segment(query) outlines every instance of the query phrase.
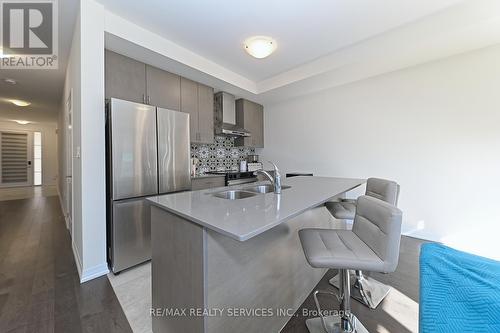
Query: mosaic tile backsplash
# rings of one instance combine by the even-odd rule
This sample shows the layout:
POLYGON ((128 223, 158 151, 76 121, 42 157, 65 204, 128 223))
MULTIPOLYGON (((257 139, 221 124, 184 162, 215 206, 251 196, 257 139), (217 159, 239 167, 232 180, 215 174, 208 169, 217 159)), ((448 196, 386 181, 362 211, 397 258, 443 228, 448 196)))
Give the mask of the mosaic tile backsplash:
POLYGON ((249 154, 255 154, 255 149, 248 147, 234 147, 234 138, 229 137, 215 136, 215 144, 191 144, 191 157, 199 159, 199 162, 197 168, 197 173, 202 174, 211 171, 239 170, 239 162, 246 159, 249 154))

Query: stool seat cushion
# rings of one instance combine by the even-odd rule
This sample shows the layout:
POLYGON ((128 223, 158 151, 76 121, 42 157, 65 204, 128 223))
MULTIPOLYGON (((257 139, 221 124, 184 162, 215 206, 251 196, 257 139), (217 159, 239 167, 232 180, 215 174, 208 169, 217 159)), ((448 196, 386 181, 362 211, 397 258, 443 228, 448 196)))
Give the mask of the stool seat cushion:
POLYGON ((353 232, 349 230, 315 229, 303 229, 299 231, 299 235, 306 259, 312 267, 319 268, 332 268, 341 269, 364 270, 379 272, 384 272, 384 263, 371 248, 367 245, 353 232))
POLYGON ((325 205, 326 207, 335 218, 338 219, 354 220, 356 211, 356 206, 355 202, 347 201, 342 201, 340 202, 327 202, 325 205))

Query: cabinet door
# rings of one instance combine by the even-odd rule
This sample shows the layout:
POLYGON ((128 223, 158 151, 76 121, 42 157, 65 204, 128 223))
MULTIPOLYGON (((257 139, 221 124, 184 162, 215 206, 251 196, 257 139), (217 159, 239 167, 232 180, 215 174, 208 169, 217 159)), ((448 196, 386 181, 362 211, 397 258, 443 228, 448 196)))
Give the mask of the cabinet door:
POLYGON ((241 99, 236 101, 237 119, 237 124, 252 133, 250 137, 241 138, 237 138, 235 142, 235 146, 242 146, 262 148, 264 147, 263 112, 263 106, 259 104, 247 100, 241 99))
POLYGON ((173 74, 151 66, 146 66, 146 84, 148 100, 147 100, 148 104, 171 110, 178 111, 180 110, 180 76, 173 74))
POLYGON ((213 88, 200 84, 198 84, 198 121, 199 143, 214 143, 214 93, 213 88))
POLYGON ((195 82, 181 77, 181 112, 189 113, 190 117, 190 136, 191 142, 199 142, 198 119, 198 84, 195 82))
MULTIPOLYGON (((239 99, 235 101, 236 113, 236 124, 240 127, 245 129, 250 132, 250 128, 248 128, 246 120, 247 115, 244 113, 245 109, 245 100, 243 99, 239 99)), ((236 146, 250 146, 251 140, 250 142, 251 138, 245 137, 237 137, 234 142, 235 147, 236 146)))
POLYGON ((106 50, 105 57, 105 94, 106 98, 116 98, 139 103, 145 103, 146 85, 146 73, 145 64, 135 60, 113 52, 106 50))
POLYGON ((223 176, 221 177, 209 177, 193 178, 191 182, 192 186, 192 191, 201 190, 205 189, 221 187, 225 186, 225 177, 223 176))
POLYGON ((264 146, 264 123, 263 110, 263 106, 255 103, 253 103, 254 105, 254 110, 252 120, 253 124, 252 127, 255 133, 253 136, 253 147, 259 148, 263 148, 264 146))

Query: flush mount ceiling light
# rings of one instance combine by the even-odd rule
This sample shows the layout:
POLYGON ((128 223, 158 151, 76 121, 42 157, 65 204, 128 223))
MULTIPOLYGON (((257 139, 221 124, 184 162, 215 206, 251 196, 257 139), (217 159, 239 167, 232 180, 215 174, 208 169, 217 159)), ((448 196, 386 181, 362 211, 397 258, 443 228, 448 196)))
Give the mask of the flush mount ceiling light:
POLYGON ((26 101, 21 100, 11 99, 10 102, 15 105, 17 106, 24 107, 31 105, 31 103, 26 101))
POLYGON ((23 125, 29 124, 30 123, 29 121, 21 120, 15 120, 16 123, 23 125))
POLYGON ((249 38, 245 40, 244 45, 245 50, 252 56, 259 59, 267 57, 275 51, 277 47, 277 43, 273 38, 265 36, 255 36, 249 38))

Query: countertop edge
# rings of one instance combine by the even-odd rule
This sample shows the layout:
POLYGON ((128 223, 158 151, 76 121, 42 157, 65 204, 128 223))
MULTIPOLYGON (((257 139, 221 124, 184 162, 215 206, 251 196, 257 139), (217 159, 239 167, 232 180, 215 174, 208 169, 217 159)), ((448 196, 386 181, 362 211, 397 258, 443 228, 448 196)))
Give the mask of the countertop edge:
POLYGON ((352 190, 362 185, 367 180, 361 179, 358 180, 362 183, 356 185, 349 188, 343 192, 334 194, 329 197, 318 202, 307 206, 290 215, 283 218, 273 223, 266 225, 261 228, 254 231, 241 236, 234 234, 198 219, 192 216, 183 213, 165 206, 159 203, 153 198, 146 199, 154 206, 158 208, 169 212, 173 214, 181 217, 187 220, 200 225, 206 228, 217 232, 233 239, 241 242, 246 241, 263 233, 315 207, 317 207, 327 202, 332 198, 338 195, 352 190))

